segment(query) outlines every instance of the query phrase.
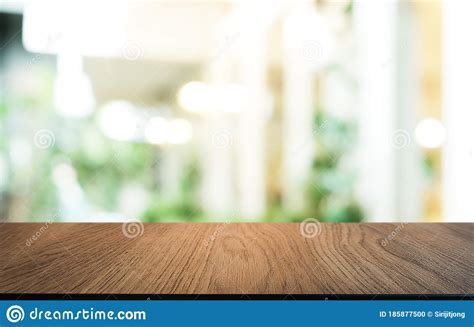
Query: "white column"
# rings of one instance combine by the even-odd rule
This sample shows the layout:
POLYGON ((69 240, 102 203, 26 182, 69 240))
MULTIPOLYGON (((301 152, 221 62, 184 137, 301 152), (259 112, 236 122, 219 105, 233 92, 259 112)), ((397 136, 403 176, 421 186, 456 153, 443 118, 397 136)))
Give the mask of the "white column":
MULTIPOLYGON (((355 1, 355 26, 357 35, 358 55, 358 62, 359 100, 357 106, 360 113, 359 120, 359 146, 358 155, 359 159, 358 182, 357 191, 369 221, 388 221, 396 218, 396 180, 394 136, 396 132, 395 97, 395 77, 394 73, 395 59, 395 23, 397 5, 395 1, 355 1)), ((401 135, 403 139, 406 135, 401 135)))
POLYGON ((232 162, 235 137, 232 123, 229 118, 220 114, 214 113, 205 119, 205 135, 203 163, 202 167, 203 171, 203 205, 208 217, 214 219, 221 220, 234 211, 235 205, 234 182, 234 172, 232 162))
MULTIPOLYGON (((396 47, 397 53, 395 59, 396 71, 396 120, 397 128, 413 135, 418 119, 418 101, 420 94, 417 64, 414 14, 412 4, 406 1, 399 1, 398 6, 397 31, 396 47)), ((422 161, 421 150, 412 137, 410 141, 404 146, 396 147, 396 196, 397 218, 405 222, 420 222, 422 218, 423 200, 422 161)))
POLYGON ((246 33, 239 41, 239 63, 238 67, 239 81, 247 89, 247 98, 240 114, 237 157, 238 169, 239 202, 241 217, 255 219, 262 218, 265 212, 266 204, 266 184, 265 180, 266 176, 265 168, 266 164, 265 132, 266 90, 266 71, 267 67, 265 57, 266 42, 265 29, 256 25, 252 33, 246 33))
POLYGON ((317 59, 310 56, 317 56, 318 49, 306 49, 306 47, 319 47, 315 40, 317 31, 308 29, 314 16, 311 4, 304 6, 300 5, 286 20, 284 25, 283 54, 283 95, 282 140, 283 144, 282 185, 283 204, 286 209, 292 211, 299 211, 304 209, 305 184, 307 182, 314 154, 315 137, 313 131, 315 101, 314 100, 314 74, 312 70, 312 60, 317 59))
POLYGON ((474 8, 474 1, 443 1, 443 110, 444 120, 447 130, 447 140, 443 153, 443 193, 444 219, 447 221, 474 222, 474 202, 472 198, 474 191, 474 100, 473 93, 474 59, 474 44, 469 37, 469 32, 474 30, 474 22, 472 15, 474 8))
MULTIPOLYGON (((233 157, 235 146, 236 135, 234 125, 231 114, 225 112, 224 108, 212 108, 212 111, 204 116, 205 132, 205 138, 203 145, 205 152, 203 158, 204 163, 202 167, 203 171, 203 204, 209 218, 214 219, 221 220, 234 211, 236 202, 233 157)), ((207 80, 212 88, 216 89, 232 81, 232 54, 223 51, 219 56, 212 58, 207 68, 207 80)), ((220 36, 216 42, 217 47, 220 42, 220 36)), ((221 101, 218 105, 225 105, 221 101)))

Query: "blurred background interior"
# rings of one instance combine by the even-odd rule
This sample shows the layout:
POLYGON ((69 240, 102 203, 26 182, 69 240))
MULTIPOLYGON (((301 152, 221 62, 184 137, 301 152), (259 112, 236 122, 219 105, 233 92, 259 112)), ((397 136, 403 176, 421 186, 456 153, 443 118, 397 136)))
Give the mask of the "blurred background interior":
POLYGON ((155 1, 151 0, 125 1, 0 1, 0 219, 4 221, 123 221, 131 218, 146 221, 298 221, 310 217, 329 222, 388 221, 426 222, 443 221, 473 221, 474 145, 474 81, 474 45, 469 36, 474 29, 474 2, 405 0, 367 1, 236 1, 155 1))

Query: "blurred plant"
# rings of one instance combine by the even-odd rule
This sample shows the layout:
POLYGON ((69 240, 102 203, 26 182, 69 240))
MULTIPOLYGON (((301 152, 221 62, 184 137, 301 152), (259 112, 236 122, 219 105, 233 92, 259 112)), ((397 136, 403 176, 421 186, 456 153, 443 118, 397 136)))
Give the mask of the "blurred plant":
POLYGON ((363 220, 363 211, 353 195, 353 186, 356 176, 349 168, 351 165, 346 163, 349 159, 350 152, 356 137, 356 125, 318 109, 314 122, 314 132, 317 150, 317 154, 313 161, 312 167, 306 187, 306 208, 300 212, 288 212, 278 203, 270 208, 266 218, 267 221, 280 222, 290 221, 299 222, 310 217, 326 222, 358 222, 363 220))
POLYGON ((353 13, 354 4, 353 1, 348 1, 348 2, 345 7, 344 12, 348 15, 352 15, 353 13))
POLYGON ((113 141, 105 137, 92 125, 83 126, 82 139, 82 144, 69 153, 66 153, 71 161, 72 166, 76 169, 79 182, 88 196, 90 201, 102 209, 112 211, 116 211, 119 206, 119 194, 125 184, 134 183, 141 185, 145 189, 152 190, 156 188, 155 178, 153 178, 153 168, 158 160, 158 154, 155 148, 147 144, 128 142, 113 141))
MULTIPOLYGON (((156 146, 144 143, 114 141, 104 136, 97 127, 94 116, 82 119, 70 119, 59 116, 50 106, 51 100, 45 96, 38 98, 34 101, 26 97, 10 98, 0 105, 0 159, 3 163, 4 177, 0 184, 0 219, 25 220, 29 221, 42 220, 61 211, 60 194, 54 176, 55 166, 65 164, 71 167, 77 176, 77 181, 86 198, 86 203, 94 212, 120 213, 122 192, 129 185, 137 185, 154 200, 138 214, 148 221, 196 220, 202 214, 194 199, 199 179, 198 167, 193 163, 182 180, 180 190, 180 198, 175 201, 159 201, 161 194, 158 175, 161 151, 156 146), (43 148, 35 146, 33 134, 44 127, 51 131, 55 141, 50 146, 43 148), (18 140, 24 142, 33 156, 25 158, 28 162, 12 161, 12 149, 18 140), (34 116, 18 128, 14 127, 25 116, 34 116)), ((51 80, 43 78, 43 84, 51 84, 51 80)))
POLYGON ((180 184, 180 195, 178 199, 171 201, 162 198, 158 195, 152 202, 149 207, 144 213, 142 217, 142 221, 149 222, 165 221, 169 222, 174 221, 178 222, 187 221, 192 221, 203 220, 202 211, 197 202, 197 192, 200 180, 200 174, 199 167, 196 160, 192 160, 185 172, 180 184))
POLYGON ((323 111, 318 111, 315 118, 315 133, 317 153, 316 157, 313 162, 312 169, 309 179, 309 184, 307 190, 307 215, 314 217, 321 221, 338 222, 357 222, 363 220, 363 213, 361 208, 353 196, 353 187, 356 175, 348 167, 344 165, 356 138, 356 129, 354 124, 336 117, 323 111))
MULTIPOLYGON (((38 148, 34 141, 34 134, 40 129, 46 126, 53 118, 52 110, 50 106, 53 80, 53 73, 49 68, 49 60, 43 58, 35 69, 31 69, 31 74, 22 74, 26 83, 15 83, 16 79, 12 77, 13 83, 5 85, 4 94, 0 94, 0 161, 3 179, 0 183, 0 220, 5 220, 10 218, 35 221, 50 216, 57 206, 55 191, 50 178, 50 160, 58 150, 54 145, 48 146, 48 150, 38 148), (30 161, 36 163, 31 170, 30 161)), ((26 64, 25 58, 20 56, 18 60, 21 63, 26 64)), ((20 76, 12 73, 13 77, 20 76)), ((3 67, 7 72, 7 67, 3 67)))

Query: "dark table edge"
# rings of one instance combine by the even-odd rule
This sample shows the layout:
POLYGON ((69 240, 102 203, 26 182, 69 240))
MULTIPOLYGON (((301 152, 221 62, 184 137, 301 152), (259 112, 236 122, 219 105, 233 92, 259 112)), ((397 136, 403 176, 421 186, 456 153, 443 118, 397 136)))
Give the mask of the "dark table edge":
POLYGON ((172 300, 234 300, 255 300, 259 301, 264 300, 274 300, 278 301, 285 300, 293 301, 316 300, 322 301, 347 300, 355 301, 360 300, 373 300, 377 301, 384 300, 398 300, 402 301, 411 300, 419 301, 432 300, 472 301, 474 298, 474 294, 365 294, 361 295, 337 294, 247 294, 244 295, 240 294, 28 294, 0 293, 0 300, 113 300, 151 300, 155 301, 172 300))

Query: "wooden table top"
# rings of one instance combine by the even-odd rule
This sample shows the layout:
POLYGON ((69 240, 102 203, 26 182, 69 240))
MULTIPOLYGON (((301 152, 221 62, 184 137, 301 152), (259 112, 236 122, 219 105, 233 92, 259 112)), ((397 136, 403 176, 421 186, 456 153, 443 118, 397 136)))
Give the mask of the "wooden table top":
POLYGON ((8 223, 0 226, 0 293, 123 294, 474 294, 474 288, 474 224, 321 224, 316 226, 276 223, 191 223, 187 224, 159 223, 138 225, 108 224, 28 224, 8 223))

